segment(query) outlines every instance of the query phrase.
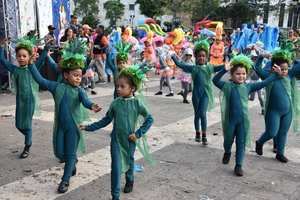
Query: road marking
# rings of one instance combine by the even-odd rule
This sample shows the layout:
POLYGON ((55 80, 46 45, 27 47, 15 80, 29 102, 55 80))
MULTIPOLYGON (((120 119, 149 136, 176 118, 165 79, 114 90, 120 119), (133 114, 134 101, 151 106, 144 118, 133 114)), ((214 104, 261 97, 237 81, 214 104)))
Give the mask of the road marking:
MULTIPOLYGON (((61 195, 56 193, 57 185, 63 172, 61 167, 62 165, 57 166, 23 178, 17 181, 4 185, 0 187, 0 199, 13 200, 13 199, 24 200, 51 200, 56 198, 61 195)), ((71 183, 69 191, 71 191, 92 181, 99 178, 104 175, 110 173, 110 155, 109 146, 85 155, 79 158, 78 166, 78 175, 71 179, 71 183)), ((193 117, 188 117, 188 118, 172 123, 162 127, 152 127, 148 134, 148 141, 151 148, 151 152, 157 151, 176 142, 185 142, 186 138, 190 138, 193 128, 193 117)), ((217 106, 213 111, 208 114, 208 127, 220 121, 220 110, 217 106)), ((140 159, 141 155, 137 153, 136 155, 136 159, 140 159)), ((106 128, 111 130, 111 127, 106 128)))

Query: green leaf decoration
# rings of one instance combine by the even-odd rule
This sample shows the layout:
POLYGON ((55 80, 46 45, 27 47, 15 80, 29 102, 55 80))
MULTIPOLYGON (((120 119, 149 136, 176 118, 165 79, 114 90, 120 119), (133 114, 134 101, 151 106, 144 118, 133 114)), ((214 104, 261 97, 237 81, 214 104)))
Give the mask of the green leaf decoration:
POLYGON ((84 68, 85 64, 86 56, 85 57, 86 53, 87 46, 86 41, 85 41, 80 38, 77 38, 71 41, 66 44, 62 51, 62 55, 61 68, 65 70, 81 69, 84 68))
POLYGON ((236 66, 241 65, 245 67, 247 72, 251 72, 249 71, 251 70, 253 65, 253 61, 248 57, 246 55, 240 54, 241 55, 234 56, 231 61, 231 65, 234 66, 236 66))
POLYGON ((140 90, 143 82, 146 78, 146 72, 150 70, 147 68, 141 69, 139 65, 132 65, 126 68, 122 69, 119 75, 120 76, 122 76, 131 77, 133 81, 135 86, 136 86, 137 91, 140 90))
POLYGON ((120 42, 115 46, 118 53, 117 54, 117 60, 120 62, 127 62, 128 58, 128 55, 132 47, 132 45, 130 43, 120 42))
POLYGON ((272 53, 272 60, 271 58, 272 63, 276 63, 278 61, 284 61, 288 63, 288 64, 292 64, 291 63, 293 59, 293 56, 291 52, 288 50, 284 49, 280 49, 275 51, 272 53))

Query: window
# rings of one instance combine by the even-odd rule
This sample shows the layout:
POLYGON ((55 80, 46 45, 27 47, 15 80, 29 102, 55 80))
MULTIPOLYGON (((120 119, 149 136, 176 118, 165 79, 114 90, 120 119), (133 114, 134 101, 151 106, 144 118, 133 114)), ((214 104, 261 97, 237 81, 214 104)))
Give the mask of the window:
POLYGON ((278 26, 281 27, 283 26, 285 11, 285 4, 281 4, 280 9, 279 18, 279 22, 278 26))
POLYGON ((129 9, 130 11, 134 11, 135 9, 135 4, 129 4, 129 9))

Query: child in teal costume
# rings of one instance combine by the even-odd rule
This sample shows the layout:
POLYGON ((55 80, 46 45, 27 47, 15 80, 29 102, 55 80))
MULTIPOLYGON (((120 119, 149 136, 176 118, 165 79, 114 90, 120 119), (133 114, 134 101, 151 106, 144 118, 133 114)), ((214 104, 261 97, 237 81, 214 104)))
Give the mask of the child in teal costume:
MULTIPOLYGON (((224 148, 225 152, 223 158, 223 164, 228 164, 230 160, 231 154, 231 149, 235 136, 236 138, 236 163, 235 167, 234 172, 237 176, 243 176, 243 172, 242 167, 245 151, 245 147, 250 138, 249 131, 248 104, 248 97, 250 93, 260 89, 266 86, 278 77, 274 74, 267 79, 261 82, 253 83, 245 83, 247 74, 248 74, 252 64, 252 60, 242 54, 233 58, 231 62, 232 67, 230 70, 231 78, 232 82, 226 82, 221 80, 222 76, 227 72, 225 68, 217 74, 213 79, 213 82, 224 94, 221 105, 222 120, 222 124, 224 136, 224 148)), ((276 68, 276 72, 280 69, 276 68)))
MULTIPOLYGON (((28 64, 31 62, 31 58, 33 54, 33 49, 36 38, 24 37, 19 39, 15 49, 16 53, 16 56, 19 66, 14 65, 7 61, 4 55, 4 47, 2 47, 5 42, 1 40, 0 55, 0 64, 6 68, 14 77, 16 93, 16 104, 15 125, 18 130, 25 136, 25 146, 23 151, 20 155, 20 158, 27 158, 29 155, 30 148, 32 144, 32 121, 33 115, 35 111, 35 107, 37 103, 37 99, 38 85, 33 79, 31 74, 28 68, 28 64)), ((42 55, 37 62, 37 66, 40 67, 42 64, 44 58, 42 55)))
POLYGON ((111 123, 113 120, 113 129, 111 135, 111 156, 112 160, 111 167, 111 192, 113 200, 119 200, 120 196, 120 182, 122 172, 126 172, 126 182, 124 190, 124 193, 132 192, 134 180, 134 154, 136 147, 136 139, 144 136, 151 126, 154 120, 140 99, 134 95, 135 91, 139 89, 145 76, 138 66, 133 66, 123 69, 118 76, 117 85, 117 92, 119 97, 114 100, 104 118, 99 121, 87 126, 81 126, 82 129, 88 131, 95 131, 104 127, 111 123), (144 117, 144 122, 140 128, 136 129, 137 120, 140 115, 144 117))
POLYGON ((196 133, 195 140, 196 142, 200 142, 201 138, 200 137, 200 131, 199 120, 201 120, 202 140, 203 146, 208 144, 206 135, 207 127, 207 110, 212 108, 214 103, 213 104, 214 99, 213 95, 211 78, 213 73, 219 71, 224 68, 224 65, 218 66, 213 66, 207 63, 207 58, 209 54, 209 43, 205 40, 201 40, 195 44, 194 52, 196 60, 196 65, 189 65, 178 61, 177 57, 173 54, 172 58, 175 64, 185 72, 187 73, 191 73, 193 82, 192 101, 194 109, 195 116, 194 117, 194 124, 196 133))
POLYGON ((52 93, 55 103, 55 117, 53 135, 53 141, 54 153, 56 157, 65 162, 64 171, 61 183, 59 184, 58 191, 60 193, 65 193, 68 189, 70 177, 76 174, 76 170, 77 154, 76 156, 77 149, 84 150, 84 143, 82 134, 77 126, 85 120, 83 106, 96 112, 100 111, 101 109, 97 104, 93 104, 88 98, 84 90, 79 87, 82 76, 82 68, 84 67, 85 59, 84 55, 85 49, 85 42, 78 39, 73 41, 63 50, 63 56, 61 65, 63 73, 64 81, 60 82, 50 81, 42 77, 34 65, 30 65, 29 68, 32 74, 33 78, 37 81, 39 85, 47 89, 52 93))
MULTIPOLYGON (((287 138, 288 131, 293 120, 293 113, 297 115, 296 110, 293 104, 296 103, 293 98, 296 94, 296 90, 294 90, 294 86, 295 76, 300 74, 300 62, 295 62, 293 67, 289 70, 289 65, 292 59, 290 52, 285 50, 278 50, 273 53, 272 58, 272 66, 276 65, 280 67, 282 71, 281 78, 275 81, 268 86, 266 91, 267 91, 265 122, 265 131, 256 142, 256 153, 259 155, 263 155, 263 147, 264 143, 273 138, 274 139, 274 143, 277 149, 276 152, 276 159, 281 162, 285 163, 289 161, 284 154, 284 151, 287 138)), ((255 69, 258 75, 263 79, 267 78, 269 76, 269 72, 262 69, 261 66, 263 58, 264 57, 260 57, 255 65, 255 69)))

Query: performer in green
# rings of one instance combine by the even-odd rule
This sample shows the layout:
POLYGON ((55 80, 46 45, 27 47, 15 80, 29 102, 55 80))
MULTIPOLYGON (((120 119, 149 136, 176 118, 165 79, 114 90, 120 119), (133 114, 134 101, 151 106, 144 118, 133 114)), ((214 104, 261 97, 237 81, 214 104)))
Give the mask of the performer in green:
POLYGON ((111 135, 111 156, 112 160, 111 167, 111 192, 113 200, 119 200, 120 196, 120 180, 122 172, 126 172, 126 182, 124 190, 125 194, 131 192, 133 188, 134 178, 134 154, 136 147, 136 142, 137 138, 142 138, 149 129, 153 123, 153 119, 146 108, 141 99, 135 96, 135 92, 140 89, 142 82, 145 77, 144 72, 137 66, 131 66, 131 67, 122 69, 117 80, 117 87, 116 89, 118 97, 111 104, 109 109, 104 118, 99 121, 87 126, 81 126, 82 129, 88 131, 95 131, 104 127, 111 123, 113 120, 113 129, 111 135), (140 115, 144 117, 144 121, 141 127, 135 129, 140 115))
POLYGON ((54 153, 56 157, 65 162, 64 171, 61 183, 59 184, 58 191, 60 193, 65 193, 68 189, 70 177, 76 174, 77 149, 84 151, 84 145, 83 136, 78 127, 87 117, 86 112, 81 105, 98 113, 101 109, 97 104, 93 104, 88 98, 83 89, 79 87, 81 82, 82 74, 82 69, 85 65, 85 42, 79 39, 76 39, 69 43, 63 51, 61 67, 64 80, 61 82, 50 81, 43 78, 34 65, 30 65, 29 68, 33 77, 39 85, 48 90, 52 93, 55 103, 55 115, 53 133, 53 141, 54 153))
MULTIPOLYGON (((231 154, 231 148, 235 137, 236 139, 236 163, 235 167, 234 172, 237 176, 243 176, 242 164, 244 159, 245 149, 246 144, 250 142, 249 126, 250 122, 248 116, 248 97, 250 93, 260 89, 266 86, 271 82, 280 77, 274 74, 267 79, 261 82, 253 83, 245 83, 246 77, 250 70, 252 65, 251 59, 243 55, 240 55, 233 58, 231 62, 232 67, 230 70, 231 78, 231 82, 226 82, 221 80, 222 77, 227 71, 224 69, 217 74, 213 77, 213 82, 224 94, 221 105, 222 120, 222 124, 224 136, 224 148, 225 152, 223 158, 223 164, 228 164, 230 160, 231 154)), ((279 74, 281 68, 274 68, 279 74)))

